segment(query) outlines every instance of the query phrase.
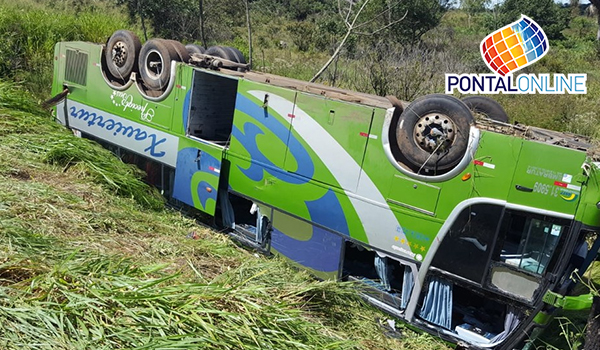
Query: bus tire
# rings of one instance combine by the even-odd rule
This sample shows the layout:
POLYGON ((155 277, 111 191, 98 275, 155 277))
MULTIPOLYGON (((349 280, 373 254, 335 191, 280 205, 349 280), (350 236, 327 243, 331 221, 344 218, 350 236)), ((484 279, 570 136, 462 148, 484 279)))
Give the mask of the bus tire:
POLYGON ((222 46, 212 46, 207 49, 205 53, 207 55, 209 55, 221 58, 235 62, 237 62, 237 59, 234 52, 226 47, 222 46))
POLYGON ((108 40, 104 51, 104 55, 106 63, 106 67, 111 75, 125 83, 129 78, 131 73, 138 70, 138 56, 142 46, 140 40, 133 32, 126 30, 119 30, 114 32, 108 40))
POLYGON ((437 174, 447 172, 456 166, 464 156, 468 145, 470 127, 474 120, 470 110, 460 100, 448 95, 433 94, 421 97, 412 102, 401 114, 396 127, 396 139, 399 150, 412 167, 420 174, 424 169, 426 174, 437 174))
POLYGON ((186 44, 185 47, 187 51, 190 56, 195 53, 200 54, 204 54, 206 51, 207 50, 203 47, 195 44, 186 44))
POLYGON ((179 59, 177 60, 183 62, 188 63, 190 59, 190 56, 186 48, 183 44, 178 41, 174 40, 164 40, 172 47, 176 54, 179 59))
POLYGON ((470 96, 462 99, 463 103, 475 114, 479 114, 490 119, 501 122, 508 123, 509 119, 507 113, 499 103, 492 99, 488 97, 482 96, 470 96))
POLYGON ((170 75, 172 60, 178 60, 178 58, 170 45, 166 41, 159 39, 151 39, 144 44, 140 52, 138 61, 140 77, 147 88, 153 90, 161 90, 167 87, 170 79, 170 75))
POLYGON ((225 49, 230 50, 233 55, 235 58, 234 62, 240 63, 241 64, 245 64, 247 63, 245 58, 242 52, 236 48, 232 47, 225 47, 225 49))

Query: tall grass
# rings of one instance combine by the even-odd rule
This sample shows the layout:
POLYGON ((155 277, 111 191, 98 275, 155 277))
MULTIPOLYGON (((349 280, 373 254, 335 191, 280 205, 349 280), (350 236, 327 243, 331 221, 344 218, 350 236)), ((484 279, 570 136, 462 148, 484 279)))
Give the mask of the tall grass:
MULTIPOLYGON (((154 209, 159 209, 163 207, 163 200, 157 190, 141 181, 145 174, 133 166, 123 163, 108 151, 100 146, 88 140, 74 137, 56 123, 34 102, 31 94, 21 89, 14 83, 7 83, 0 80, 0 136, 4 136, 2 141, 5 147, 10 147, 14 149, 28 149, 34 151, 38 159, 61 167, 63 172, 75 165, 81 173, 89 175, 93 181, 120 195, 133 198, 143 206, 154 209)), ((5 160, 0 165, 10 166, 5 160)))
POLYGON ((352 342, 319 331, 320 325, 303 317, 303 313, 315 306, 314 295, 356 299, 352 290, 327 283, 310 282, 306 276, 288 281, 282 279, 253 281, 264 272, 283 268, 276 260, 241 267, 216 281, 208 283, 184 282, 179 279, 181 273, 168 273, 162 265, 141 265, 118 256, 106 256, 71 250, 54 239, 14 231, 9 228, 0 234, 0 241, 10 241, 11 251, 0 255, 0 341, 4 349, 29 348, 63 349, 92 348, 188 349, 193 348, 238 349, 332 349, 358 348, 352 342))
POLYGON ((48 96, 52 79, 53 51, 54 45, 60 41, 78 41, 104 42, 116 29, 131 27, 124 13, 109 2, 97 2, 97 6, 85 9, 76 7, 78 1, 60 1, 50 6, 54 2, 25 0, 17 2, 6 0, 0 0, 0 68, 0 79, 19 81, 41 98, 48 96))
POLYGON ((115 186, 147 189, 133 171, 105 150, 70 134, 30 101, 30 94, 20 90, 17 84, 0 82, 0 203, 0 349, 109 349, 130 348, 153 349, 389 349, 417 348, 422 349, 447 349, 444 344, 432 338, 403 330, 403 340, 387 338, 379 327, 377 318, 386 317, 366 305, 357 297, 355 286, 333 282, 320 282, 280 260, 255 256, 231 243, 225 236, 198 226, 191 220, 167 210, 149 211, 134 202, 143 203, 137 195, 116 197, 115 186), (198 241, 185 238, 190 231, 198 232, 198 241))

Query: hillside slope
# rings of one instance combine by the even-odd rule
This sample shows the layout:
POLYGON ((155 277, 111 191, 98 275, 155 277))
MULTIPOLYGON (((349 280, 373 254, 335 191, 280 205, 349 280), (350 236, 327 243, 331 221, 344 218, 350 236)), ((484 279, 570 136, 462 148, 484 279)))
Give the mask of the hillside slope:
POLYGON ((445 345, 433 338, 402 329, 391 337, 385 335, 381 325, 387 316, 363 304, 356 295, 355 287, 346 283, 319 282, 277 258, 267 258, 238 247, 223 235, 199 225, 175 211, 163 209, 156 193, 141 182, 137 171, 97 145, 74 136, 54 122, 49 114, 38 109, 31 96, 12 84, 0 82, 0 285, 0 348, 9 349, 215 348, 228 349, 446 349, 445 345))

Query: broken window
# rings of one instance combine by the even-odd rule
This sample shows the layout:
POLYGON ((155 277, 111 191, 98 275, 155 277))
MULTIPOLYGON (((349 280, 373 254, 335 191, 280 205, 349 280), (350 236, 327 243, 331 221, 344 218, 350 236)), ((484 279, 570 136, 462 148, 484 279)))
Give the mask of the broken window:
POLYGON ((411 267, 399 261, 389 257, 381 255, 374 251, 369 250, 348 240, 345 245, 343 268, 343 275, 345 280, 356 281, 361 281, 366 287, 363 292, 369 297, 373 298, 390 306, 397 310, 403 310, 407 307, 414 284, 414 273, 411 267))
POLYGON ((188 135, 216 143, 222 145, 226 145, 230 137, 232 129, 238 82, 237 80, 226 76, 200 71, 194 71, 194 75, 189 112, 189 119, 186 126, 188 135))
POLYGON ((503 240, 497 260, 525 271, 540 275, 547 271, 551 264, 553 256, 559 242, 569 227, 569 222, 566 220, 513 211, 507 211, 502 227, 499 238, 503 240))
POLYGON ((515 329, 523 318, 523 313, 520 308, 494 300, 482 294, 467 288, 454 285, 454 303, 452 311, 452 328, 460 338, 470 343, 477 344, 488 344, 499 343, 506 339, 515 329))

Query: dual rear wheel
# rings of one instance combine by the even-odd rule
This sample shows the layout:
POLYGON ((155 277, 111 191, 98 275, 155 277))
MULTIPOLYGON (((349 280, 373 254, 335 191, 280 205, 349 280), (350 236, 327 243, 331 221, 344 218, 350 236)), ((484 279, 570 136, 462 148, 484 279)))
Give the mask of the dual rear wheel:
POLYGON ((144 86, 150 90, 165 90, 171 78, 171 70, 173 61, 186 63, 190 61, 190 56, 194 54, 205 54, 218 57, 242 64, 246 63, 244 56, 238 49, 224 46, 214 46, 207 49, 194 44, 189 44, 185 46, 178 41, 161 39, 151 39, 142 45, 139 39, 133 32, 125 30, 117 30, 108 40, 105 47, 103 60, 105 73, 112 80, 125 85, 134 71, 138 74, 144 86))

